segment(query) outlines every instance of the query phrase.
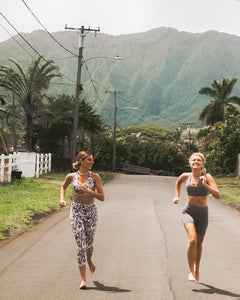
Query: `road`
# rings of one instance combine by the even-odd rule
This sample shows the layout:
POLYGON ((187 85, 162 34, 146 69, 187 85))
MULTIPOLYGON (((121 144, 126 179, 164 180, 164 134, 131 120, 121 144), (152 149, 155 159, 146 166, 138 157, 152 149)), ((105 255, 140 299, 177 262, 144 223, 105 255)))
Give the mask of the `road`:
POLYGON ((106 200, 102 202, 97 202, 99 221, 96 234, 94 260, 96 264, 96 270, 94 274, 87 273, 88 281, 88 290, 79 290, 79 273, 76 258, 76 247, 69 223, 69 208, 64 209, 46 220, 0 249, 0 300, 41 300, 90 299, 168 300, 209 299, 213 300, 240 299, 240 213, 228 207, 209 196, 209 226, 204 243, 199 283, 187 282, 188 270, 186 254, 187 240, 186 234, 181 222, 181 211, 186 201, 186 194, 183 188, 180 204, 175 206, 172 202, 176 177, 140 176, 118 174, 111 182, 104 185, 106 200))

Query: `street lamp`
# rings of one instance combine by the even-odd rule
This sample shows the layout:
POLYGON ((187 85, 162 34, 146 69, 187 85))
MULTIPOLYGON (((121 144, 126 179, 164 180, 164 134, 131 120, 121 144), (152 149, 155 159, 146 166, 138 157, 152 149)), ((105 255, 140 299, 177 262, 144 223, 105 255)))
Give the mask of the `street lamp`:
POLYGON ((113 157, 112 166, 113 172, 116 172, 116 135, 117 121, 116 119, 117 115, 117 111, 123 110, 126 109, 131 109, 136 110, 139 108, 135 107, 125 107, 117 108, 116 103, 116 91, 114 92, 115 98, 114 104, 115 102, 114 109, 114 124, 113 141, 113 157))
POLYGON ((95 56, 93 57, 87 58, 85 61, 83 58, 83 63, 85 63, 90 60, 95 59, 108 59, 119 60, 123 60, 123 58, 119 56, 109 57, 111 56, 95 56))

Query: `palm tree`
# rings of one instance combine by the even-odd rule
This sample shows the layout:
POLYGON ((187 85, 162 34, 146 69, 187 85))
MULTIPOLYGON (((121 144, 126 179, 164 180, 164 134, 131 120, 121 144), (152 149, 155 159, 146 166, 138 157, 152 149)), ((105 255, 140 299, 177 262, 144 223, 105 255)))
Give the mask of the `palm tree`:
POLYGON ((215 80, 211 82, 211 87, 205 87, 200 89, 199 92, 200 94, 210 96, 212 100, 202 111, 199 118, 201 120, 205 120, 207 125, 212 125, 217 122, 225 120, 225 112, 226 106, 230 103, 235 103, 240 105, 240 98, 235 96, 229 97, 237 80, 236 78, 231 79, 227 79, 223 77, 222 80, 218 81, 215 80))
POLYGON ((51 79, 55 77, 60 77, 60 73, 58 71, 58 67, 53 64, 53 61, 46 61, 45 59, 42 64, 42 57, 38 57, 37 59, 33 61, 28 67, 26 74, 18 63, 13 60, 9 60, 15 65, 18 71, 14 71, 11 67, 5 66, 0 66, 0 86, 12 91, 14 95, 16 101, 20 104, 20 108, 22 112, 24 125, 26 134, 25 140, 27 149, 30 151, 33 150, 34 145, 33 144, 32 130, 34 122, 35 122, 39 119, 43 105, 43 91, 48 89, 51 79))

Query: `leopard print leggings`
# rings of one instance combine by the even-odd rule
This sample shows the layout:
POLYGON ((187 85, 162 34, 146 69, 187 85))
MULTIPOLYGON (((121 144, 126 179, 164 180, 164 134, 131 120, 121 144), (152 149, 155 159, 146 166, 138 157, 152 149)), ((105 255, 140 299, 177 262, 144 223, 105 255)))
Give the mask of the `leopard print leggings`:
POLYGON ((94 203, 89 205, 84 205, 74 202, 73 202, 71 207, 70 214, 70 224, 72 225, 72 229, 78 248, 78 252, 77 257, 79 266, 86 266, 86 256, 91 257, 93 253, 93 243, 97 222, 98 219, 97 214, 97 209, 94 203))

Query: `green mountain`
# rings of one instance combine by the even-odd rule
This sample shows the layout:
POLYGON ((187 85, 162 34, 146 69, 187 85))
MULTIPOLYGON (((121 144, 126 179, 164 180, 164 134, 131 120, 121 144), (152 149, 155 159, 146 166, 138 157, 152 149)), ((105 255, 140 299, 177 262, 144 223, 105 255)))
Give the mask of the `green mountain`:
MULTIPOLYGON (((219 80, 223 77, 239 79, 233 90, 233 95, 240 96, 240 37, 214 31, 196 34, 185 32, 180 32, 174 29, 162 27, 150 31, 134 34, 114 36, 98 33, 96 37, 92 34, 85 34, 83 55, 86 62, 82 68, 82 82, 85 96, 97 111, 102 114, 107 123, 112 126, 114 114, 114 92, 116 90, 117 110, 117 123, 119 127, 138 125, 155 124, 167 128, 176 128, 190 122, 195 123, 195 128, 203 125, 198 119, 201 110, 211 100, 207 97, 197 93, 201 87, 210 86, 213 79, 219 80), (109 59, 117 55, 123 58, 123 60, 109 59), (128 107, 138 107, 134 110, 128 107)), ((74 95, 77 69, 77 58, 79 39, 78 33, 71 31, 67 31, 52 33, 54 40, 46 31, 39 30, 28 34, 22 34, 27 41, 41 54, 47 59, 53 59, 65 76, 53 83, 48 93, 54 95, 62 93, 74 95)), ((15 37, 0 43, 0 64, 9 64, 8 58, 14 58, 24 66, 28 64, 37 54, 26 44, 20 36, 15 37)))

